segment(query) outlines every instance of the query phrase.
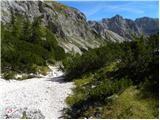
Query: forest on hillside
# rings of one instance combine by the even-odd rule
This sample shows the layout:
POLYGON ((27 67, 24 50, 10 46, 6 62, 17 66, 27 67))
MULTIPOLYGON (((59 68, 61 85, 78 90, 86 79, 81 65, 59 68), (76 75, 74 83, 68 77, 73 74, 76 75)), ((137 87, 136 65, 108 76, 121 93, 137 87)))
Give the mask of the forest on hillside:
POLYGON ((65 55, 64 49, 59 46, 55 36, 47 27, 47 26, 42 25, 42 21, 41 17, 35 17, 34 21, 32 22, 31 22, 27 19, 26 19, 21 16, 18 16, 14 17, 13 15, 12 21, 8 24, 2 25, 1 38, 2 36, 2 46, 1 51, 2 51, 1 55, 2 57, 1 61, 2 67, 2 73, 4 73, 4 77, 5 79, 9 79, 14 78, 14 75, 18 73, 40 73, 46 75, 47 71, 49 70, 47 66, 48 63, 53 64, 57 61, 62 59, 66 56, 65 55))
POLYGON ((158 118, 158 112, 159 104, 158 106, 159 92, 159 47, 158 49, 159 35, 157 34, 151 36, 147 38, 142 36, 140 37, 134 37, 134 40, 130 42, 116 43, 109 42, 107 45, 99 48, 90 50, 86 52, 82 55, 76 55, 67 58, 63 61, 64 65, 64 69, 67 74, 66 76, 66 80, 71 80, 75 82, 76 88, 73 89, 73 94, 68 97, 66 101, 71 107, 65 111, 66 118, 158 118))

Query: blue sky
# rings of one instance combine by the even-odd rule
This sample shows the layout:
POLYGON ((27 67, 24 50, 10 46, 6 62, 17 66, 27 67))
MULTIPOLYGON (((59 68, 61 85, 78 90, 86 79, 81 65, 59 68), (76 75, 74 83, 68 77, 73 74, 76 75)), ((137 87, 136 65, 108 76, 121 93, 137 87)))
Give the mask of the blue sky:
POLYGON ((148 17, 158 18, 158 0, 151 0, 143 1, 145 0, 140 1, 136 1, 132 0, 128 1, 125 0, 121 1, 114 1, 116 0, 107 1, 101 0, 103 1, 93 1, 95 0, 89 1, 80 0, 82 1, 71 0, 73 1, 61 0, 63 1, 59 1, 62 3, 69 6, 74 7, 78 9, 83 12, 86 16, 88 20, 100 20, 103 18, 109 18, 114 16, 117 14, 121 15, 125 18, 133 19, 134 20, 135 18, 147 16, 148 17))

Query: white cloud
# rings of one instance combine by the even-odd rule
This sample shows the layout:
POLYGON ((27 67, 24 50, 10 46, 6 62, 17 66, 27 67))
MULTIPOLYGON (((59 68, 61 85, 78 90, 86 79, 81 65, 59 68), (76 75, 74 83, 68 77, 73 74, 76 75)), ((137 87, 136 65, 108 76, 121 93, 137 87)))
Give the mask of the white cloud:
POLYGON ((93 15, 102 10, 105 8, 106 8, 106 6, 100 3, 98 3, 94 8, 86 11, 86 12, 88 16, 88 17, 93 15))
POLYGON ((134 3, 119 4, 118 5, 110 4, 98 3, 94 8, 90 10, 86 10, 85 13, 86 13, 88 17, 92 16, 97 13, 102 11, 105 12, 109 12, 107 11, 114 12, 118 12, 116 13, 121 12, 129 12, 133 14, 142 14, 145 12, 141 9, 137 9, 139 8, 135 9, 135 7, 131 7, 133 5, 134 6, 134 3))
POLYGON ((118 5, 106 5, 106 8, 110 9, 110 11, 117 12, 128 12, 133 13, 140 14, 144 13, 144 11, 140 9, 137 8, 135 9, 136 8, 131 6, 133 5, 134 7, 134 3, 126 3, 128 4, 118 5))

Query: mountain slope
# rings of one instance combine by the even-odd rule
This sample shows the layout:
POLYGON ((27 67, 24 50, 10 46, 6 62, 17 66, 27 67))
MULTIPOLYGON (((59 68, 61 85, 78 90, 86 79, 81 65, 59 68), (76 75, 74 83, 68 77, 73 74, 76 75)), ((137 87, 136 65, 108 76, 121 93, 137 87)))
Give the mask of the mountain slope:
MULTIPOLYGON (((81 49, 85 49, 97 47, 105 42, 104 41, 100 36, 97 35, 97 34, 87 23, 85 15, 78 10, 77 9, 68 7, 56 2, 49 2, 35 1, 37 2, 29 1, 3 1, 1 7, 2 5, 1 11, 2 9, 2 23, 5 24, 11 21, 12 17, 18 15, 22 16, 27 19, 31 21, 33 21, 35 17, 37 17, 41 16, 44 25, 48 27, 56 36, 59 43, 66 51, 70 51, 81 52, 81 49)), ((111 37, 113 37, 109 35, 113 33, 111 33, 107 35, 111 37)))
POLYGON ((110 41, 118 42, 122 42, 123 41, 128 39, 125 39, 119 35, 112 31, 105 28, 105 26, 100 23, 96 21, 88 21, 88 23, 95 32, 104 39, 108 39, 110 41))

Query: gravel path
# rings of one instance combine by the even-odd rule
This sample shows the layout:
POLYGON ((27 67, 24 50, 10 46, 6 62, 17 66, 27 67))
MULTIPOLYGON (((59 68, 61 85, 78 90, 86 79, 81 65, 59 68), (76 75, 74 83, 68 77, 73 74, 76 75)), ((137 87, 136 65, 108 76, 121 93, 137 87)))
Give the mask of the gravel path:
POLYGON ((73 88, 73 83, 71 82, 63 82, 63 72, 59 71, 57 67, 52 67, 52 72, 51 72, 46 76, 42 78, 34 78, 26 80, 20 81, 16 81, 14 80, 8 81, 1 79, 0 80, 0 118, 6 118, 4 117, 13 118, 21 118, 25 111, 27 117, 32 119, 37 118, 49 118, 47 119, 53 118, 57 118, 61 117, 63 108, 67 107, 66 103, 65 105, 65 100, 68 95, 71 94, 71 88, 73 88))

